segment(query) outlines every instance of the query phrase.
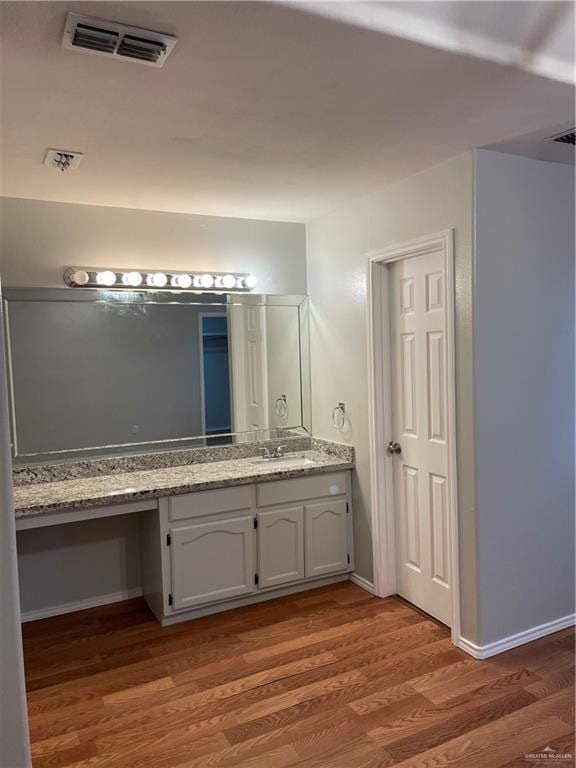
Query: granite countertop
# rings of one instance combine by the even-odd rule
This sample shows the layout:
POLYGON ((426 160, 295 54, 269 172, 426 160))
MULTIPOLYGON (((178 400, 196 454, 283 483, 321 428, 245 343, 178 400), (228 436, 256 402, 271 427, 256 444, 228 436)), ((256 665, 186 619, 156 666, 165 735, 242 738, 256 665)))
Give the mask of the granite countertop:
POLYGON ((151 499, 203 490, 304 476, 353 468, 354 464, 349 459, 317 450, 310 450, 302 452, 285 454, 285 458, 268 462, 254 457, 156 469, 152 469, 18 486, 14 488, 14 505, 17 518, 151 499))

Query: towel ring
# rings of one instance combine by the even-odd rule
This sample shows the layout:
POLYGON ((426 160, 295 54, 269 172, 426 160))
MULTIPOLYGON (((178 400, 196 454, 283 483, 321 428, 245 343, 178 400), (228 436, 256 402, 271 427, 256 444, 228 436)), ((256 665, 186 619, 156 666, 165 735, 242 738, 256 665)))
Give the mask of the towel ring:
POLYGON ((332 410, 332 421, 335 428, 341 431, 345 428, 346 412, 345 403, 341 402, 332 410))
POLYGON ((288 412, 287 395, 283 394, 277 398, 274 405, 276 415, 280 418, 285 419, 287 418, 288 412))

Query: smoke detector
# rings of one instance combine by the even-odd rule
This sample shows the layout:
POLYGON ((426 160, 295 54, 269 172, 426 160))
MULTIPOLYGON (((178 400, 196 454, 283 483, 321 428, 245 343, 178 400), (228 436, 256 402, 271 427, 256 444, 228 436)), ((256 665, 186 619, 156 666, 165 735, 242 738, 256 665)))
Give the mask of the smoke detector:
POLYGON ((44 160, 44 164, 54 168, 62 172, 76 169, 84 157, 83 153, 74 151, 57 149, 48 149, 44 160))
POLYGON ((140 63, 158 68, 163 66, 168 56, 176 43, 176 37, 149 30, 68 12, 61 45, 67 49, 73 49, 140 63))
POLYGON ((572 145, 576 145, 576 128, 573 128, 568 131, 565 131, 558 135, 553 136, 548 139, 548 141, 552 141, 564 144, 572 145))

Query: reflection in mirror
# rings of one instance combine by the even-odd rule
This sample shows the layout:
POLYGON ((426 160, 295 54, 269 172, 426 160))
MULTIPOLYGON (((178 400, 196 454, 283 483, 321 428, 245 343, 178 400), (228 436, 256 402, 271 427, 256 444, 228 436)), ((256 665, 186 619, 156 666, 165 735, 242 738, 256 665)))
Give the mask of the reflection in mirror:
POLYGON ((306 434, 308 423, 306 393, 308 383, 306 300, 301 297, 195 295, 95 292, 48 290, 9 290, 5 296, 11 385, 13 453, 17 463, 22 463, 223 444, 287 434, 306 434))
POLYGON ((230 307, 230 323, 233 353, 232 358, 234 389, 234 414, 235 432, 251 432, 264 429, 296 426, 302 424, 302 412, 300 378, 300 366, 293 363, 300 358, 299 337, 299 318, 293 307, 285 306, 275 307, 245 304, 230 307))
POLYGON ((201 397, 202 433, 208 436, 232 432, 230 393, 229 347, 228 340, 228 319, 226 313, 213 312, 201 312, 199 316, 199 325, 201 349, 200 354, 201 376, 201 397))

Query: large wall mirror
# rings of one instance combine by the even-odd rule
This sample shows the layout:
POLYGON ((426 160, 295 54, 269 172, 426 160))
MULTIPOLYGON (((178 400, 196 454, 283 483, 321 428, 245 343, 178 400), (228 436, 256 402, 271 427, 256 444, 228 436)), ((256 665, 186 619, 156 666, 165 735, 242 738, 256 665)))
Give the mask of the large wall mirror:
POLYGON ((62 460, 216 445, 310 433, 310 393, 308 303, 304 296, 234 295, 122 292, 74 289, 11 289, 4 294, 11 399, 13 455, 16 465, 62 460))

